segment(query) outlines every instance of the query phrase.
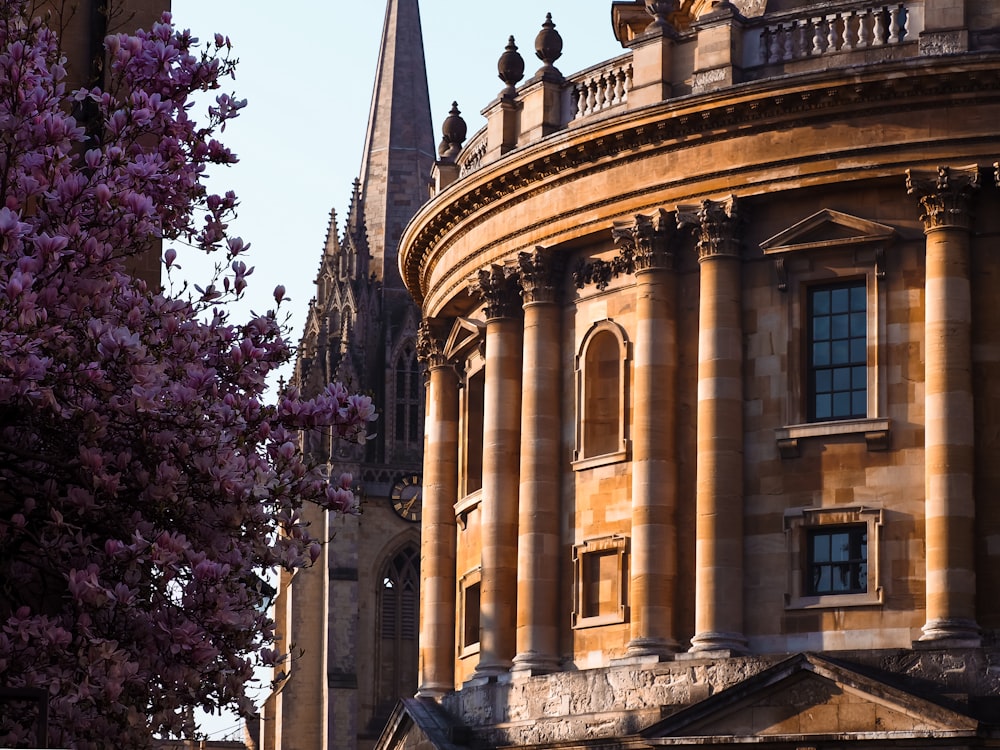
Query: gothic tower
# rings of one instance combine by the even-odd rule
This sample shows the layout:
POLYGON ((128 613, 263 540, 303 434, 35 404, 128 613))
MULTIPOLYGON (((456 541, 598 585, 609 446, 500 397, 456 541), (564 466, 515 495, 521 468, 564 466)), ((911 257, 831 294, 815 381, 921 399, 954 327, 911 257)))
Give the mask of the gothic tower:
POLYGON ((328 465, 332 479, 350 471, 362 503, 360 517, 329 516, 315 509, 307 510, 314 535, 330 539, 316 565, 283 582, 276 604, 279 644, 291 657, 278 673, 277 687, 265 706, 262 747, 278 750, 317 750, 371 747, 398 698, 416 692, 419 559, 420 479, 422 445, 423 389, 416 354, 418 311, 403 286, 397 266, 397 246, 405 225, 428 196, 428 181, 434 157, 431 119, 417 0, 388 0, 360 176, 355 182, 343 229, 332 212, 293 379, 307 397, 337 379, 353 390, 371 394, 381 413, 368 446, 343 445, 323 436, 306 437, 303 448, 328 465))

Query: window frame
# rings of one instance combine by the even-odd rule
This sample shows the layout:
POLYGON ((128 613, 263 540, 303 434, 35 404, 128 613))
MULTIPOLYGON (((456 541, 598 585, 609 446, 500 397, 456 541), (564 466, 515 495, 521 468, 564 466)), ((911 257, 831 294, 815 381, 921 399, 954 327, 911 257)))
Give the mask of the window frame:
POLYGON ((890 226, 828 208, 822 209, 760 243, 761 252, 773 260, 778 288, 785 298, 788 347, 784 375, 783 425, 775 429, 777 447, 782 458, 798 457, 801 439, 862 434, 869 450, 888 450, 890 421, 887 417, 888 391, 886 368, 887 334, 887 290, 885 281, 885 251, 899 239, 899 233, 890 226), (808 363, 805 349, 806 291, 810 285, 835 283, 863 277, 866 285, 868 322, 867 342, 868 356, 867 410, 865 418, 812 422, 808 420, 806 384, 808 363))
POLYGON ((476 608, 476 616, 480 638, 473 642, 466 640, 469 624, 468 591, 474 587, 478 587, 481 603, 481 582, 482 572, 481 567, 476 567, 461 576, 458 583, 459 601, 459 615, 456 619, 456 643, 459 658, 465 658, 479 653, 481 636, 481 608, 476 608))
POLYGON ((584 335, 575 358, 576 402, 576 440, 572 464, 575 471, 629 460, 631 443, 628 434, 628 416, 630 409, 629 375, 632 356, 631 345, 623 328, 612 319, 608 318, 594 323, 584 335), (595 374, 587 372, 587 356, 595 338, 604 334, 611 334, 617 339, 619 350, 618 385, 617 391, 619 410, 615 425, 617 429, 616 450, 590 455, 586 444, 587 396, 588 387, 595 374))
POLYGON ((807 360, 805 370, 805 406, 804 411, 808 423, 812 424, 868 418, 872 404, 867 400, 871 376, 868 366, 870 355, 868 344, 868 329, 870 325, 870 316, 868 306, 867 279, 860 277, 856 279, 843 279, 831 284, 820 283, 808 285, 804 291, 806 316, 804 328, 806 337, 805 355, 807 360), (816 307, 819 295, 825 293, 833 297, 835 292, 844 290, 848 292, 848 330, 845 336, 835 336, 832 319, 838 315, 832 310, 825 312, 817 312, 816 307), (864 362, 853 357, 854 342, 861 337, 854 333, 852 317, 858 312, 853 307, 856 290, 861 290, 865 305, 863 312, 865 324, 864 329, 864 362), (816 364, 816 345, 826 343, 832 348, 835 342, 847 340, 850 352, 846 360, 838 361, 831 353, 829 362, 816 364), (860 366, 865 368, 864 396, 865 402, 864 413, 855 413, 853 404, 854 394, 859 390, 853 386, 853 370, 860 366), (852 371, 849 376, 852 382, 847 388, 837 388, 836 383, 831 382, 830 387, 821 391, 817 386, 817 374, 822 371, 828 372, 831 380, 835 382, 838 369, 842 371, 848 368, 852 371), (847 392, 851 401, 850 413, 838 415, 834 404, 837 394, 847 392), (831 398, 831 416, 819 416, 817 405, 821 393, 829 393, 831 398), (830 329, 825 337, 818 338, 816 334, 817 323, 823 318, 829 319, 830 329))
POLYGON ((875 507, 847 506, 826 508, 796 508, 785 510, 784 522, 788 559, 788 577, 785 596, 785 609, 839 608, 880 605, 884 602, 884 585, 880 577, 881 540, 883 521, 883 509, 875 507), (824 593, 810 594, 807 582, 810 568, 809 539, 814 532, 863 527, 867 530, 867 584, 865 592, 824 593))
POLYGON ((628 619, 628 538, 622 535, 615 534, 608 536, 590 539, 573 546, 573 559, 574 581, 572 624, 573 629, 580 629, 625 623, 628 619), (587 593, 590 588, 586 575, 588 570, 586 559, 592 555, 615 555, 617 569, 614 579, 616 589, 612 595, 611 605, 614 611, 589 617, 584 614, 587 608, 587 593))

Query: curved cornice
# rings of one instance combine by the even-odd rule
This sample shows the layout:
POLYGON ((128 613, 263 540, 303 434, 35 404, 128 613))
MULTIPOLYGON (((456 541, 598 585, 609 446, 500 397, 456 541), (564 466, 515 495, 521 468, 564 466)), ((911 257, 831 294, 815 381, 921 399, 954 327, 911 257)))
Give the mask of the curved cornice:
POLYGON ((624 161, 642 159, 677 145, 739 137, 765 130, 796 127, 837 113, 869 115, 915 107, 927 108, 928 100, 997 99, 1000 95, 1000 67, 997 54, 979 54, 953 58, 921 58, 769 79, 738 85, 708 94, 681 97, 638 110, 632 110, 583 127, 566 129, 511 153, 460 180, 424 205, 406 228, 401 243, 400 263, 404 281, 419 305, 424 302, 429 262, 455 242, 472 220, 480 220, 560 184, 624 161))

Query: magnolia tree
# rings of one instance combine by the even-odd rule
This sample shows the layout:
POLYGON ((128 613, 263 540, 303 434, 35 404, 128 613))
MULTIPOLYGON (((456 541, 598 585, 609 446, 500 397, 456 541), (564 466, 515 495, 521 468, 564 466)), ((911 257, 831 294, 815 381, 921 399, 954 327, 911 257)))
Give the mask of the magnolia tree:
POLYGON ((25 0, 0 2, 0 689, 0 747, 31 744, 39 727, 34 703, 8 697, 42 691, 48 698, 49 746, 143 748, 154 734, 174 735, 192 732, 191 707, 234 707, 245 714, 253 710, 245 692, 256 664, 273 662, 273 624, 266 614, 260 576, 272 569, 305 567, 318 554, 321 532, 308 529, 299 515, 304 502, 347 513, 356 510, 347 476, 331 481, 297 449, 302 430, 326 430, 344 440, 363 441, 374 412, 370 400, 333 383, 318 397, 304 401, 293 388, 267 404, 264 379, 293 355, 278 315, 283 290, 275 290, 276 310, 234 323, 223 304, 242 294, 250 271, 242 259, 244 244, 225 232, 236 206, 235 196, 209 194, 203 180, 207 166, 236 161, 215 136, 244 104, 224 94, 196 121, 191 95, 216 88, 232 70, 228 41, 220 37, 201 49, 188 32, 176 31, 167 15, 148 32, 107 38, 102 86, 68 92, 59 41, 43 20, 31 19, 25 0), (168 270, 188 248, 219 253, 221 271, 191 292, 163 293, 125 272, 130 263, 162 248, 168 270))

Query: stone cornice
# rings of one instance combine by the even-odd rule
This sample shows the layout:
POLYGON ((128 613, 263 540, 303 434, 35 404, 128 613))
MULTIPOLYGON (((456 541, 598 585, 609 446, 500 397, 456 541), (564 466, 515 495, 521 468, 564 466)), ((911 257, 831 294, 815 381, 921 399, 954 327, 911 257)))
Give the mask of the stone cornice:
POLYGON ((681 97, 640 111, 630 111, 585 127, 566 129, 554 136, 516 151, 453 184, 418 212, 403 238, 402 272, 407 286, 419 303, 423 301, 426 266, 433 256, 458 239, 468 228, 461 226, 471 217, 484 218, 563 182, 578 179, 582 173, 648 157, 661 150, 696 139, 700 142, 739 137, 778 126, 789 127, 829 116, 833 108, 858 117, 898 111, 912 101, 915 107, 928 108, 927 98, 986 97, 992 101, 1000 97, 1000 71, 995 55, 966 56, 957 61, 914 59, 876 65, 850 76, 839 70, 815 72, 791 78, 766 79, 698 96, 681 97))

